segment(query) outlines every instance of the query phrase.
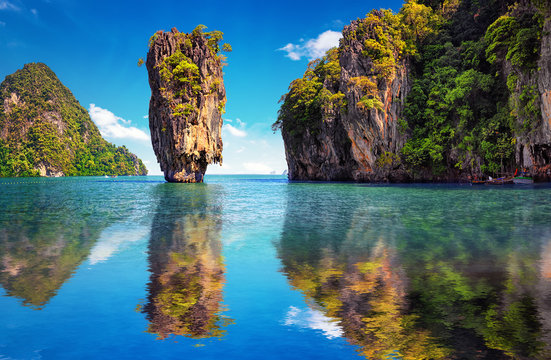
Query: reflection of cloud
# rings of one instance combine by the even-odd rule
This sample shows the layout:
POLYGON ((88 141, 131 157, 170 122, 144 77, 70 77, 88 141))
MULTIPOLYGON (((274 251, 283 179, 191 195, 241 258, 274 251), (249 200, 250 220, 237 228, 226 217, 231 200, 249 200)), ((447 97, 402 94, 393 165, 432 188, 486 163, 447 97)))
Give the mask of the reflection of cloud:
POLYGON ((302 44, 294 44, 290 43, 278 50, 287 52, 286 56, 293 60, 299 60, 303 57, 306 57, 311 60, 323 57, 328 50, 339 45, 339 41, 342 36, 342 32, 327 30, 314 39, 311 39, 302 44))
POLYGON ((137 241, 145 237, 150 233, 147 227, 135 227, 134 225, 126 224, 122 225, 115 225, 108 228, 103 231, 98 241, 91 251, 88 259, 91 265, 108 260, 110 257, 128 243, 137 241))
POLYGON ((135 127, 129 126, 131 122, 115 115, 110 111, 90 103, 89 112, 91 118, 98 127, 102 136, 113 138, 123 138, 150 141, 149 135, 143 131, 135 127))
POLYGON ((223 242, 224 246, 228 246, 230 245, 244 243, 244 237, 242 233, 240 232, 236 233, 231 233, 223 238, 223 242))
POLYGON ((321 330, 328 339, 331 339, 343 336, 343 329, 337 324, 336 320, 325 316, 322 312, 311 308, 305 309, 300 309, 291 305, 285 317, 284 324, 288 326, 296 326, 302 328, 307 328, 315 330, 321 330))

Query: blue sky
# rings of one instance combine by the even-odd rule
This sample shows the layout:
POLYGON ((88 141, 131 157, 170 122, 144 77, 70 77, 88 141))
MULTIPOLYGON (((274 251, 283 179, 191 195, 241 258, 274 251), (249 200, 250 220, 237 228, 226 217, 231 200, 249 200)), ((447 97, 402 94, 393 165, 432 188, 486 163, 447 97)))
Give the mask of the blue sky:
POLYGON ((271 1, 139 1, 0 0, 0 79, 12 73, 28 62, 45 62, 73 93, 82 106, 89 110, 106 139, 118 145, 125 145, 145 162, 152 175, 161 173, 149 141, 148 114, 150 91, 145 67, 137 67, 137 60, 146 55, 149 37, 158 30, 168 31, 173 27, 188 33, 199 24, 224 32, 224 41, 232 44, 233 52, 228 54, 228 65, 224 71, 227 101, 223 134, 224 166, 209 166, 207 173, 281 173, 286 167, 283 144, 280 133, 273 134, 269 126, 276 120, 280 96, 286 92, 290 82, 303 74, 309 60, 338 39, 337 33, 352 20, 362 17, 373 8, 388 8, 398 11, 402 1, 271 1))

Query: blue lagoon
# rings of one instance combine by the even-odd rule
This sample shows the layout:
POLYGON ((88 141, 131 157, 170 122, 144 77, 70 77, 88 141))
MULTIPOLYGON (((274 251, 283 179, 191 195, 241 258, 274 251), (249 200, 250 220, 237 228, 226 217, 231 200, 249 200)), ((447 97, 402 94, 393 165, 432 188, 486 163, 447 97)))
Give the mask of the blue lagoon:
POLYGON ((551 187, 547 185, 488 187, 456 185, 369 185, 342 183, 290 183, 281 176, 207 176, 204 184, 169 184, 160 177, 1 179, 0 217, 0 359, 140 359, 163 358, 213 359, 542 359, 550 357, 551 331, 551 187))

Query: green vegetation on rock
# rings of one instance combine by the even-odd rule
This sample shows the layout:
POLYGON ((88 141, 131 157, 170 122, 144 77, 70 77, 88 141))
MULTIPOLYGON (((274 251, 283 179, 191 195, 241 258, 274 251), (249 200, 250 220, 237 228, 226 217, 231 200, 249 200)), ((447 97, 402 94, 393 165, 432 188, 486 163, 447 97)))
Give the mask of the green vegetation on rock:
MULTIPOLYGON (((172 115, 181 117, 196 116, 199 110, 198 104, 203 92, 203 87, 207 84, 202 79, 198 65, 190 58, 192 50, 198 42, 206 42, 207 48, 211 53, 213 59, 223 65, 225 58, 220 52, 232 52, 231 45, 226 43, 219 45, 223 38, 223 32, 217 30, 205 33, 206 25, 198 25, 190 34, 178 32, 174 33, 180 48, 170 55, 164 58, 161 63, 157 65, 159 69, 159 73, 165 85, 161 90, 163 95, 168 100, 177 102, 173 110, 172 115)), ((214 93, 218 88, 219 80, 215 80, 210 86, 209 92, 214 93)), ((150 40, 149 47, 151 48, 155 40, 158 39, 158 33, 155 33, 150 40)), ((224 112, 224 106, 222 106, 219 111, 224 112)))
POLYGON ((0 177, 35 176, 46 175, 50 176, 141 175, 147 174, 147 170, 142 162, 124 146, 118 147, 104 140, 96 126, 91 120, 88 113, 46 65, 41 63, 31 63, 6 78, 0 86, 0 177))
MULTIPOLYGON (((334 95, 344 93, 338 98, 345 111, 356 111, 344 120, 348 123, 370 123, 361 129, 368 138, 377 122, 375 114, 386 119, 393 114, 392 105, 398 106, 397 128, 401 138, 391 139, 402 144, 398 149, 381 149, 373 153, 376 157, 391 151, 400 157, 396 162, 414 180, 456 179, 475 174, 497 175, 514 172, 519 150, 541 125, 540 94, 537 77, 543 26, 548 3, 515 2, 506 0, 488 0, 473 2, 462 0, 406 1, 398 14, 388 10, 375 10, 346 27, 339 47, 328 52, 324 58, 310 63, 303 77, 292 82, 288 93, 283 96, 278 118, 272 129, 282 129, 284 136, 293 140, 292 149, 298 144, 311 142, 327 117, 338 118, 329 104, 334 95), (404 99, 384 99, 396 78, 408 96, 404 99), (347 84, 334 84, 321 69, 330 66, 336 80, 348 73, 347 84), (407 72, 407 78, 397 78, 398 71, 407 72)), ((376 164, 376 160, 365 158, 369 162, 376 164)), ((359 137, 349 139, 358 143, 359 137)), ((398 167, 389 167, 389 172, 398 167)))
POLYGON ((283 127, 292 136, 299 136, 307 129, 312 132, 316 132, 316 128, 321 123, 324 111, 334 108, 338 110, 342 107, 344 99, 344 95, 338 91, 338 82, 340 78, 339 55, 338 49, 332 48, 322 59, 314 60, 308 64, 308 68, 303 77, 292 82, 289 88, 289 92, 282 97, 280 102, 282 102, 277 121, 271 126, 274 131, 283 127), (287 119, 292 119, 292 121, 287 121, 287 119))
POLYGON ((469 173, 485 173, 495 175, 513 170, 515 166, 514 156, 517 137, 530 130, 535 120, 540 117, 537 91, 534 86, 518 86, 519 77, 534 70, 538 56, 542 24, 542 15, 530 6, 521 9, 518 5, 511 6, 505 15, 500 16, 500 9, 494 2, 484 2, 477 6, 461 2, 455 12, 448 17, 439 31, 420 47, 420 56, 415 63, 412 88, 405 105, 405 113, 411 136, 402 151, 405 162, 414 174, 425 171, 437 176, 454 169, 469 173), (503 62, 508 62, 514 71, 507 77, 503 76, 503 62), (478 27, 466 24, 468 18, 477 18, 478 27), (521 117, 525 119, 524 126, 517 126, 515 119, 521 117))
POLYGON ((351 78, 348 85, 360 87, 363 95, 358 103, 358 107, 368 110, 374 108, 383 109, 376 82, 377 78, 392 79, 395 75, 398 61, 405 56, 416 54, 416 39, 420 40, 432 33, 439 22, 438 18, 429 7, 410 0, 397 15, 389 10, 373 10, 363 19, 358 19, 354 29, 346 33, 346 43, 329 50, 323 58, 312 61, 301 79, 294 80, 289 87, 289 92, 281 97, 281 106, 277 120, 273 125, 273 131, 286 127, 292 135, 300 136, 306 129, 313 131, 320 123, 324 114, 334 109, 338 110, 346 106, 343 93, 339 91, 339 82, 341 74, 340 55, 350 42, 360 42, 363 46, 362 55, 371 59, 375 78, 364 76, 351 78))

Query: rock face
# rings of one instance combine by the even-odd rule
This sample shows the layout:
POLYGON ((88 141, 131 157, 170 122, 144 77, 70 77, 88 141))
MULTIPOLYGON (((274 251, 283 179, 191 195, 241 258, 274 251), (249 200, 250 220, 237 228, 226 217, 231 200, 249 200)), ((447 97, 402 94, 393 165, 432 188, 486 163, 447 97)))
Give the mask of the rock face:
MULTIPOLYGON (((541 181, 551 181, 551 33, 551 19, 548 14, 541 29, 541 37, 535 47, 535 51, 538 55, 532 66, 514 64, 510 57, 502 55, 500 59, 499 69, 503 78, 516 80, 510 88, 510 102, 515 120, 515 128, 514 135, 516 144, 515 151, 515 162, 518 167, 529 170, 535 179, 541 181)), ((536 14, 537 10, 530 2, 521 6, 516 6, 507 15, 517 19, 523 16, 536 14)))
POLYGON ((529 162, 527 162, 526 167, 533 165, 537 177, 543 180, 551 181, 551 15, 545 22, 542 33, 540 56, 538 63, 539 70, 537 74, 538 86, 541 102, 541 124, 537 138, 529 146, 531 158, 529 162))
POLYGON ((147 175, 147 170, 141 160, 124 146, 117 147, 103 139, 98 129, 91 119, 88 113, 75 98, 69 89, 65 87, 50 68, 42 63, 31 63, 7 77, 0 85, 0 176, 5 177, 30 176, 47 176, 51 177, 66 176, 123 175, 147 175))
POLYGON ((202 182, 208 164, 222 162, 222 144, 221 133, 222 119, 226 98, 222 71, 223 61, 218 43, 221 39, 222 32, 204 33, 199 26, 190 34, 181 33, 174 29, 170 32, 159 31, 152 37, 146 63, 152 95, 150 100, 149 119, 153 148, 167 181, 172 182, 202 182))
POLYGON ((508 176, 521 169, 528 169, 537 181, 551 181, 551 15, 545 1, 539 7, 531 2, 519 2, 507 10, 494 4, 471 6, 469 2, 459 0, 458 6, 448 11, 438 6, 432 8, 413 2, 406 2, 398 14, 376 10, 346 26, 338 48, 329 50, 323 58, 310 63, 303 77, 292 82, 288 93, 283 96, 278 118, 273 127, 282 131, 290 180, 304 180, 376 182, 433 181, 468 181, 473 178, 508 176), (467 24, 466 18, 478 19, 477 26, 467 24))
MULTIPOLYGON (((541 31, 541 39, 537 48, 540 55, 531 72, 514 65, 509 59, 503 59, 500 65, 503 76, 509 78, 514 76, 518 79, 515 87, 511 92, 511 103, 515 104, 521 111, 514 108, 515 118, 517 129, 515 133, 516 140, 515 159, 519 167, 529 170, 537 181, 551 181, 551 18, 548 14, 541 31), (526 107, 531 102, 534 106, 533 112, 522 111, 522 107, 526 107), (523 97, 531 100, 522 102, 523 97), (529 128, 525 124, 530 124, 529 128)), ((517 8, 511 14, 517 18, 526 13, 533 13, 537 10, 530 5, 517 8)))
MULTIPOLYGON (((405 180, 406 173, 395 168, 396 153, 402 148, 405 137, 399 131, 398 120, 401 115, 402 105, 408 92, 408 62, 406 58, 401 58, 392 43, 395 39, 390 38, 389 55, 385 59, 393 64, 389 67, 381 61, 374 61, 366 52, 365 40, 374 37, 375 26, 370 27, 365 19, 354 21, 344 28, 343 35, 339 48, 331 50, 322 60, 310 64, 304 78, 291 83, 290 91, 285 97, 275 128, 281 128, 285 146, 289 180, 313 180, 336 181, 342 180, 363 181, 405 180), (313 93, 312 89, 318 93, 313 99, 307 99, 302 94, 313 93), (312 103, 307 110, 302 110, 303 103, 312 103), (310 115, 309 119, 300 119, 306 111, 310 115)), ((383 12, 374 11, 370 16, 371 24, 381 21, 378 28, 388 35, 387 28, 381 20, 384 16, 383 12)))

